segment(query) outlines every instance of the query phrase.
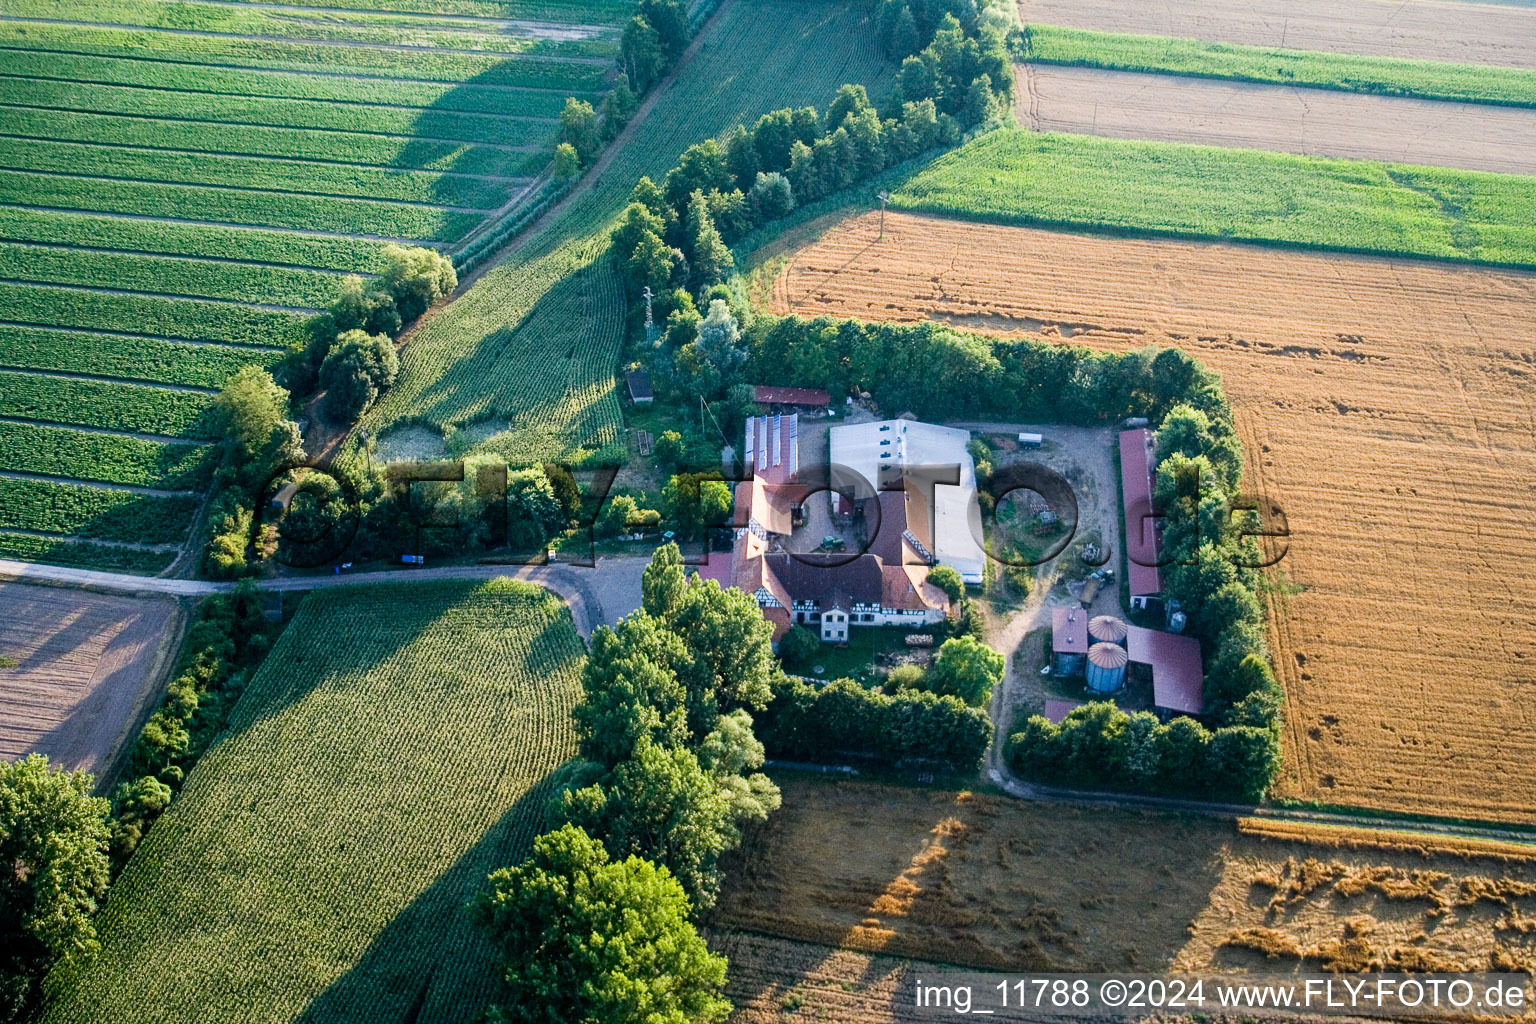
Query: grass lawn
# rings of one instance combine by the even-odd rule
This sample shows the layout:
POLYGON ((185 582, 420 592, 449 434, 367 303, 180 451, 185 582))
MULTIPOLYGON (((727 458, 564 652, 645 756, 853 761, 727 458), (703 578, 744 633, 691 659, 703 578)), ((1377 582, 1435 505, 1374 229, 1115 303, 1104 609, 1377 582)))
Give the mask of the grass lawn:
MULTIPOLYGON (((788 667, 790 671, 821 681, 850 678, 867 687, 879 685, 889 668, 878 665, 882 656, 915 653, 932 653, 941 641, 933 628, 911 631, 887 627, 856 626, 850 629, 850 641, 845 645, 835 646, 822 643, 812 658, 788 667), (904 639, 914 631, 936 637, 934 648, 908 648, 904 639), (819 665, 824 671, 814 671, 819 665)), ((812 623, 808 628, 815 632, 819 627, 812 623)))
POLYGON ((1366 93, 1517 106, 1536 106, 1536 70, 1240 45, 1185 38, 1107 32, 1055 26, 1029 26, 1025 54, 1033 62, 1133 71, 1154 72, 1303 86, 1366 93))

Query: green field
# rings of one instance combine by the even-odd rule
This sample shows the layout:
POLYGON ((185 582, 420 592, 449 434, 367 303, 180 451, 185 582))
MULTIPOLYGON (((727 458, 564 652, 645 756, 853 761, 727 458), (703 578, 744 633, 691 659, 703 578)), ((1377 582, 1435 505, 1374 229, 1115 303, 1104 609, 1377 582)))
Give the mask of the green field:
POLYGON ((1389 95, 1519 106, 1536 106, 1536 70, 1438 62, 1434 61, 1239 45, 1184 38, 1105 32, 1067 27, 1031 25, 1024 55, 1032 62, 1243 80, 1389 95))
MULTIPOLYGON (((160 439, 195 437, 210 394, 243 364, 273 365, 284 347, 305 339, 307 319, 330 302, 344 272, 375 273, 390 240, 453 249, 544 172, 567 94, 597 100, 613 77, 619 32, 632 11, 629 2, 433 0, 291 4, 142 0, 0 0, 0 448, 0 472, 46 473, 92 483, 178 489, 203 481, 201 462, 160 439), (73 429, 81 427, 147 436, 110 436, 73 429)), ((154 564, 135 549, 59 544, 48 537, 11 532, 5 551, 113 568, 154 564)), ((53 535, 69 517, 43 514, 49 502, 35 500, 9 512, 7 528, 53 535)), ((62 507, 78 504, 76 491, 56 482, 34 482, 62 507)))
POLYGON ((629 192, 641 175, 661 179, 686 147, 775 108, 811 104, 823 109, 843 82, 864 82, 872 96, 883 96, 893 73, 878 51, 866 7, 822 0, 742 0, 722 10, 703 47, 587 189, 576 194, 551 220, 413 337, 404 354, 400 380, 362 422, 371 435, 386 439, 392 428, 426 425, 447 434, 469 426, 478 449, 492 451, 516 462, 559 457, 614 457, 621 421, 613 375, 623 339, 624 305, 615 273, 599 258, 606 247, 606 227, 624 207, 629 192))
POLYGON ((1536 177, 1311 157, 1272 152, 1010 130, 994 131, 932 161, 893 191, 894 208, 1001 222, 1195 238, 1222 239, 1536 267, 1536 177))
POLYGON ((54 995, 41 1018, 49 1024, 279 1022, 472 1022, 494 993, 495 961, 462 909, 491 870, 519 860, 542 823, 545 777, 576 750, 570 710, 578 695, 583 649, 563 602, 537 587, 505 581, 412 584, 409 601, 393 586, 322 591, 309 596, 233 710, 229 729, 192 771, 181 794, 134 855, 97 922, 103 952, 76 980, 50 979, 54 995))

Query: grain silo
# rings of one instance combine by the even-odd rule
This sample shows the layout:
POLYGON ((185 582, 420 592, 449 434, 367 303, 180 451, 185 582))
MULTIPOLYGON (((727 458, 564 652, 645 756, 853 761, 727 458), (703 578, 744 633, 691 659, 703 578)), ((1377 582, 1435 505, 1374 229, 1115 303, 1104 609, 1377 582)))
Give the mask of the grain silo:
POLYGON ((1125 648, 1113 643, 1099 642, 1090 647, 1086 661, 1086 681, 1089 689, 1097 693, 1111 693, 1120 689, 1124 684, 1129 655, 1125 648))
POLYGON ((1100 615, 1091 619, 1088 625, 1088 636, 1091 643, 1099 643, 1124 644, 1128 631, 1126 623, 1117 617, 1109 615, 1100 615))

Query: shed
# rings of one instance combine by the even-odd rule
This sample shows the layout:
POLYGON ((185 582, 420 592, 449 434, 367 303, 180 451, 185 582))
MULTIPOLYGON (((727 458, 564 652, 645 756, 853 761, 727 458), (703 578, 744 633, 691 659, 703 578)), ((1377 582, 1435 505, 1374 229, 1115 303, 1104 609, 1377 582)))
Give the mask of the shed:
POLYGON ((784 410, 803 410, 809 412, 827 409, 830 403, 830 395, 825 391, 818 389, 758 385, 753 387, 753 401, 759 404, 784 410))
POLYGON ((647 406, 653 403, 654 395, 647 371, 641 370, 636 370, 626 373, 626 381, 631 402, 635 406, 647 406))
POLYGON ((1066 607, 1053 609, 1052 628, 1052 672, 1057 675, 1070 676, 1079 674, 1083 671, 1085 659, 1089 648, 1087 629, 1089 617, 1081 608, 1066 607))

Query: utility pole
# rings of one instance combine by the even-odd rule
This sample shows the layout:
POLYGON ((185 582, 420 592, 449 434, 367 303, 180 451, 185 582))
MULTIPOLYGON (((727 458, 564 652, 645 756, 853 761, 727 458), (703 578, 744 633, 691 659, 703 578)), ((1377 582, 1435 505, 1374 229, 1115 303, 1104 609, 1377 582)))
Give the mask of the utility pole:
POLYGON ((876 241, 883 240, 883 230, 886 206, 890 198, 890 193, 883 189, 877 196, 881 204, 881 209, 879 227, 879 235, 876 241))

